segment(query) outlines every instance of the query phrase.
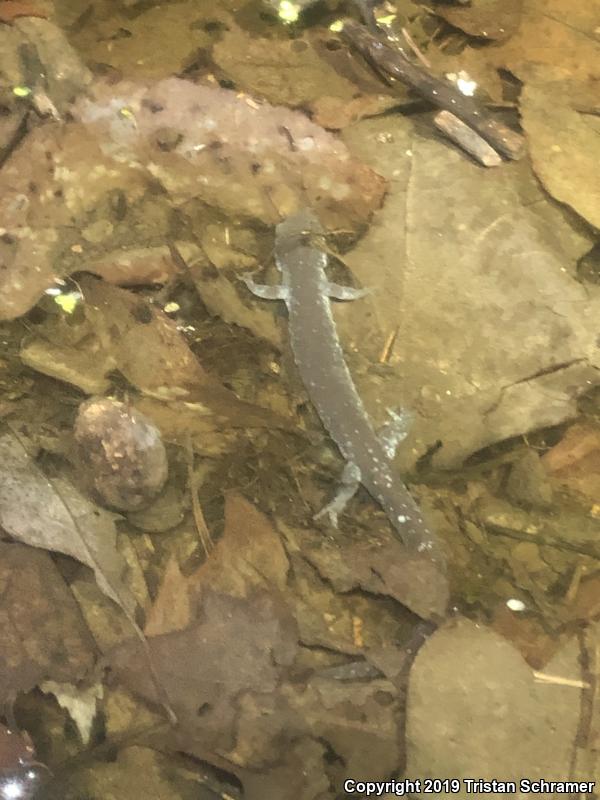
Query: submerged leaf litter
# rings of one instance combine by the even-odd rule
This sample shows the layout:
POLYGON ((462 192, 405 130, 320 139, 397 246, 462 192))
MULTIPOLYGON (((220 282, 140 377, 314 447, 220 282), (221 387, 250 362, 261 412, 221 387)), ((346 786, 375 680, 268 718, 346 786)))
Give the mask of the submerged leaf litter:
POLYGON ((4 0, 0 5, 0 517, 2 540, 0 791, 46 798, 137 797, 343 800, 345 779, 383 781, 425 777, 597 781, 596 747, 600 532, 599 317, 598 1, 579 6, 565 0, 415 4, 233 2, 88 2, 4 0), (385 423, 389 409, 408 408, 414 421, 394 463, 448 554, 447 581, 408 557, 380 508, 360 490, 334 529, 312 517, 334 494, 343 465, 307 397, 290 354, 285 315, 249 295, 241 278, 262 269, 265 283, 277 283, 272 257, 274 225, 307 206, 327 229, 331 282, 373 289, 364 299, 334 305, 335 321, 353 379, 375 426, 385 423), (490 115, 527 144, 522 160, 496 159, 488 170, 439 133, 426 98, 446 77, 475 96, 490 115), (380 40, 388 66, 410 58, 423 91, 418 95, 362 57, 380 40), (106 410, 88 454, 75 420, 88 406, 106 410))

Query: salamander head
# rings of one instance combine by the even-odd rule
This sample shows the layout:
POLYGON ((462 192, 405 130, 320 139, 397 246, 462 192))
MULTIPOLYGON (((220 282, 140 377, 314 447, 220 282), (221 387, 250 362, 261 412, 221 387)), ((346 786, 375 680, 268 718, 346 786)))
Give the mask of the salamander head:
POLYGON ((276 225, 275 244, 275 250, 276 256, 281 257, 304 244, 322 249, 325 232, 319 220, 311 209, 305 208, 276 225))

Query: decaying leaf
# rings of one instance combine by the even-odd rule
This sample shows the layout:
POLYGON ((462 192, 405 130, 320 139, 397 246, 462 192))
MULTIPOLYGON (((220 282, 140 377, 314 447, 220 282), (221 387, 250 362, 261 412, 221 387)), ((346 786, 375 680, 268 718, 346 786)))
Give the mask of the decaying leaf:
POLYGON ((435 5, 435 14, 442 17, 454 26, 464 31, 470 35, 496 41, 507 39, 518 29, 523 0, 475 0, 466 6, 438 4, 435 5))
MULTIPOLYGON (((153 637, 148 640, 149 651, 160 682, 165 689, 176 716, 199 750, 204 747, 211 751, 229 750, 234 745, 236 728, 236 698, 243 692, 266 694, 274 692, 280 678, 280 671, 292 662, 296 648, 293 621, 283 606, 263 591, 243 600, 207 591, 203 598, 200 618, 185 629, 153 637)), ((144 651, 135 643, 130 647, 121 648, 110 661, 122 682, 133 691, 156 701, 155 688, 148 673, 144 651)))
POLYGON ((269 342, 277 349, 281 349, 283 344, 282 331, 270 309, 259 307, 255 304, 248 306, 233 282, 219 269, 209 268, 215 263, 211 253, 216 248, 204 245, 204 253, 198 248, 187 248, 185 259, 187 268, 202 301, 209 310, 227 323, 234 323, 248 329, 257 337, 269 342))
POLYGON ((95 274, 112 284, 128 286, 158 284, 162 284, 180 272, 179 265, 175 262, 169 249, 166 245, 151 247, 137 247, 126 249, 121 248, 86 261, 86 270, 95 274))
POLYGON ((151 637, 183 629, 189 626, 193 619, 190 587, 182 573, 174 555, 169 560, 156 598, 147 615, 144 634, 151 637))
POLYGON ((94 644, 75 601, 49 554, 18 544, 0 543, 0 592, 3 600, 0 606, 0 702, 8 706, 20 691, 28 691, 42 681, 48 679, 67 682, 80 680, 93 665, 95 654, 94 644))
POLYGON ((391 597, 418 615, 426 619, 441 617, 445 614, 448 601, 448 585, 446 577, 430 559, 410 556, 400 541, 391 532, 382 540, 370 539, 338 542, 331 542, 311 536, 305 543, 302 549, 303 557, 316 568, 321 578, 331 584, 337 592, 345 593, 358 588, 373 594, 391 597))
POLYGON ((488 61, 497 67, 508 69, 521 80, 526 80, 531 72, 537 72, 541 68, 552 71, 556 66, 567 72, 571 78, 585 80, 598 79, 600 66, 599 50, 595 32, 600 11, 598 0, 582 3, 574 3, 569 0, 523 0, 520 24, 512 36, 488 51, 488 61))
POLYGON ((165 401, 183 401, 202 415, 208 415, 235 427, 281 425, 288 427, 290 423, 273 412, 241 401, 203 368, 174 322, 163 312, 135 294, 87 276, 80 283, 86 302, 86 313, 105 352, 110 354, 111 368, 119 370, 131 384, 144 394, 165 401), (146 354, 144 358, 139 357, 140 352, 146 354))
POLYGON ((545 83, 529 81, 524 88, 520 100, 522 124, 528 137, 529 147, 534 170, 549 193, 556 199, 570 206, 592 226, 600 229, 600 138, 598 130, 586 116, 572 107, 572 96, 577 87, 564 80, 545 83))
MULTIPOLYGON (((223 3, 206 6, 191 0, 159 6, 147 6, 131 3, 123 8, 135 8, 135 14, 122 13, 122 8, 113 10, 109 13, 98 12, 92 25, 78 25, 74 13, 70 22, 73 32, 71 39, 89 61, 109 65, 116 70, 122 71, 130 77, 136 77, 157 79, 184 71, 210 43, 211 37, 206 28, 208 21, 215 22, 223 16, 223 3)), ((74 12, 68 7, 61 10, 62 14, 68 15, 74 12)))
POLYGON ((600 499, 600 431, 597 427, 590 424, 576 424, 569 428, 559 443, 552 448, 543 456, 542 461, 545 468, 558 484, 572 491, 590 503, 595 504, 596 508, 600 511, 598 504, 600 499))
POLYGON ((133 167, 113 162, 110 158, 103 156, 98 144, 82 125, 48 123, 31 131, 2 167, 0 174, 0 214, 6 234, 0 244, 0 262, 3 266, 0 282, 0 319, 12 318, 23 314, 37 301, 44 290, 55 283, 56 278, 84 268, 84 262, 90 246, 76 231, 82 227, 82 221, 115 192, 121 192, 125 204, 133 205, 142 199, 148 181, 133 167))
POLYGON ((39 2, 19 2, 19 0, 3 0, 0 3, 0 22, 9 23, 18 17, 37 16, 46 18, 50 12, 48 6, 39 2))
POLYGON ((205 771, 197 772, 189 768, 182 759, 159 753, 152 747, 126 746, 119 750, 114 759, 104 760, 83 759, 70 766, 63 780, 45 790, 47 800, 62 800, 66 798, 126 798, 133 800, 140 798, 151 798, 155 800, 189 800, 194 797, 200 800, 222 800, 234 796, 225 790, 230 788, 225 784, 222 788, 216 780, 213 786, 205 771))
MULTIPOLYGON (((299 611, 295 573, 290 586, 290 561, 279 534, 266 517, 239 495, 227 496, 225 533, 206 564, 186 580, 171 563, 151 613, 152 625, 163 633, 148 640, 157 675, 167 691, 180 725, 170 733, 168 745, 183 750, 235 775, 243 783, 245 796, 253 800, 266 796, 294 800, 299 797, 316 800, 328 784, 340 782, 343 769, 378 779, 399 768, 402 746, 397 720, 403 711, 399 688, 373 668, 361 678, 361 660, 345 671, 302 669, 303 681, 294 680, 292 665, 299 656, 298 630, 294 617, 299 611), (297 771, 298 759, 313 767, 297 771), (338 760, 327 759, 327 752, 338 754, 338 760), (358 719, 353 709, 360 708, 358 719)), ((150 700, 154 695, 139 657, 128 644, 111 656, 112 665, 124 686, 150 700)), ((323 583, 323 593, 304 589, 304 601, 321 613, 332 630, 336 630, 330 613, 335 607, 351 633, 352 621, 339 609, 330 603, 334 592, 323 583)), ((340 643, 342 653, 347 651, 347 633, 326 641, 331 651, 340 643)), ((356 640, 350 652, 361 652, 362 645, 356 640)), ((396 662, 402 661, 400 648, 396 648, 396 662)), ((291 557, 298 566, 300 552, 291 557)))
POLYGON ((302 38, 284 39, 262 39, 230 24, 230 29, 213 48, 213 57, 218 66, 243 89, 266 99, 271 103, 310 109, 312 118, 326 128, 339 129, 363 117, 381 113, 401 102, 398 92, 392 92, 357 60, 348 59, 343 49, 327 49, 328 41, 308 34, 302 38))
POLYGON ((230 494, 226 497, 225 516, 225 535, 217 544, 208 562, 189 578, 190 589, 201 595, 205 588, 214 591, 221 591, 236 597, 244 597, 258 589, 267 589, 272 592, 283 592, 286 586, 289 561, 280 536, 268 518, 240 495, 230 494))
POLYGON ((113 514, 94 505, 63 478, 46 476, 28 453, 23 436, 7 429, 0 437, 0 525, 15 539, 29 545, 66 554, 91 568, 102 591, 119 605, 131 616, 134 608, 133 600, 123 582, 125 566, 116 548, 116 531, 113 514))
POLYGON ((78 686, 68 683, 62 683, 52 680, 45 680, 39 687, 44 694, 52 694, 60 707, 65 709, 76 727, 83 744, 88 745, 90 741, 93 726, 98 710, 98 701, 102 699, 104 694, 104 689, 102 684, 98 682, 88 686, 78 686))

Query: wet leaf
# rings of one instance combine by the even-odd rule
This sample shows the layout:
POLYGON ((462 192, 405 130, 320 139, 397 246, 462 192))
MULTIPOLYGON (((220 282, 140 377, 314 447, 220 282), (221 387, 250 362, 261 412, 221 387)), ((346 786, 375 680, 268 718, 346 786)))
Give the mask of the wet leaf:
POLYGON ((273 592, 283 592, 286 586, 289 562, 279 534, 267 517, 240 495, 228 494, 226 498, 225 515, 225 534, 217 544, 208 562, 189 578, 190 589, 202 594, 205 588, 214 591, 222 591, 237 597, 244 597, 258 589, 268 589, 273 592))
POLYGON ((94 505, 63 478, 46 476, 26 450, 26 440, 9 429, 0 435, 0 523, 9 535, 25 544, 69 555, 92 569, 101 590, 131 615, 134 608, 133 600, 122 581, 125 565, 117 551, 114 515, 94 505))
MULTIPOLYGON (((212 751, 230 749, 234 744, 236 725, 236 699, 240 693, 270 693, 276 690, 280 673, 293 659, 296 647, 293 621, 282 605, 262 591, 243 599, 207 591, 203 597, 200 618, 186 629, 153 637, 148 640, 149 651, 158 677, 182 726, 193 740, 198 751, 204 746, 212 751)), ((112 664, 120 679, 131 690, 150 699, 156 699, 154 687, 149 676, 144 651, 137 646, 121 648, 114 656, 112 664)))
POLYGON ((25 761, 33 758, 33 748, 28 736, 20 734, 4 725, 0 724, 0 773, 8 769, 13 769, 17 767, 25 761))
MULTIPOLYGON (((134 15, 123 13, 123 5, 107 13, 97 12, 94 25, 72 25, 75 29, 72 41, 90 62, 109 65, 116 70, 125 72, 129 77, 160 78, 181 72, 194 62, 200 52, 211 43, 211 35, 205 31, 206 20, 214 21, 222 16, 221 4, 205 8, 192 0, 160 6, 136 8, 134 15)), ((63 14, 69 9, 61 9, 63 14)))
POLYGON ((494 631, 508 641, 518 650, 529 665, 536 670, 543 669, 550 660, 566 641, 566 637, 560 637, 554 632, 548 631, 540 621, 532 616, 516 613, 503 604, 498 610, 494 618, 491 626, 494 631))
POLYGON ((149 747, 129 746, 119 750, 114 759, 104 761, 78 760, 59 780, 52 783, 43 793, 47 800, 74 800, 78 798, 127 798, 133 800, 148 798, 155 800, 223 800, 234 795, 221 791, 211 791, 209 779, 204 770, 195 772, 178 757, 164 755, 149 747))
POLYGON ((446 577, 430 559, 409 555, 402 543, 391 533, 379 540, 374 538, 339 542, 320 541, 313 539, 302 548, 304 558, 316 568, 320 576, 332 585, 337 592, 345 593, 359 588, 366 592, 393 598, 416 614, 426 619, 439 617, 445 614, 448 601, 448 585, 446 577))
POLYGON ((0 22, 5 23, 9 23, 17 18, 22 17, 34 16, 46 18, 50 13, 50 8, 47 3, 39 2, 19 2, 19 0, 3 0, 0 3, 0 22))
POLYGON ((196 413, 210 416, 236 427, 275 425, 290 427, 291 423, 273 412, 242 401, 203 368, 175 323, 167 315, 144 299, 126 290, 112 286, 86 275, 80 283, 86 302, 85 311, 113 369, 118 369, 133 386, 146 395, 165 401, 172 400, 195 404, 196 413), (148 354, 140 360, 139 353, 148 354))
POLYGON ((547 191, 557 200, 569 205, 592 226, 600 229, 600 138, 597 127, 592 124, 592 118, 575 110, 571 105, 575 87, 563 80, 559 83, 546 83, 528 82, 523 90, 520 101, 522 123, 528 138, 529 148, 534 169, 547 191))
POLYGON ((591 0, 585 3, 574 3, 569 0, 524 0, 520 25, 512 37, 489 51, 489 61, 498 67, 508 69, 521 80, 526 80, 530 74, 538 73, 540 66, 549 73, 558 68, 570 77, 583 80, 598 79, 599 51, 595 31, 600 13, 600 0, 591 0))
POLYGON ((164 246, 131 248, 125 250, 121 248, 90 260, 86 264, 87 271, 92 272, 110 283, 127 286, 158 284, 166 283, 168 279, 177 275, 180 271, 179 265, 175 262, 168 247, 164 246))
POLYGON ((330 35, 326 40, 309 34, 303 37, 286 40, 255 37, 237 27, 229 30, 213 48, 213 59, 239 87, 273 103, 310 109, 314 121, 326 128, 339 129, 365 116, 371 116, 398 105, 402 100, 402 96, 392 92, 357 60, 349 60, 344 48, 330 35))
MULTIPOLYGON (((378 779, 398 768, 402 753, 397 721, 401 712, 400 690, 376 669, 362 675, 363 660, 340 671, 302 667, 303 681, 294 680, 291 664, 300 654, 299 634, 308 633, 308 647, 324 646, 329 655, 328 665, 336 649, 338 661, 343 653, 367 654, 372 644, 380 655, 386 649, 388 663, 403 663, 403 650, 389 643, 405 636, 396 614, 378 607, 374 599, 338 596, 302 558, 302 532, 292 539, 288 531, 285 544, 270 520, 239 495, 229 494, 226 500, 225 532, 206 563, 186 580, 172 563, 169 567, 150 616, 164 633, 149 640, 154 663, 181 723, 167 743, 233 773, 243 783, 245 795, 253 800, 263 796, 320 798, 325 785, 342 780, 342 768, 378 779), (356 638, 358 618, 347 613, 360 607, 365 617, 365 643, 356 638), (310 771, 297 769, 298 757, 313 765, 310 771), (307 626, 309 615, 322 619, 321 625, 307 626), (315 737, 327 746, 312 747, 315 737), (333 762, 327 758, 327 752, 339 755, 333 762), (187 629, 180 629, 190 613, 187 629), (303 580, 311 571, 312 581, 303 580)), ((113 665, 124 685, 150 699, 151 689, 130 644, 117 651, 113 665)))
POLYGON ((75 601, 49 554, 18 544, 0 543, 0 589, 2 596, 0 611, 0 703, 7 705, 13 701, 18 692, 29 690, 45 679, 68 682, 79 681, 93 665, 95 653, 94 644, 75 601))
POLYGON ((98 701, 103 698, 104 692, 102 684, 98 682, 88 686, 77 686, 70 683, 61 683, 51 680, 46 680, 38 686, 44 694, 52 694, 60 707, 66 710, 77 729, 80 739, 84 745, 89 745, 98 710, 98 701))
POLYGON ((543 455, 542 462, 547 471, 557 483, 578 495, 587 503, 593 503, 597 511, 596 516, 600 515, 600 506, 598 502, 600 495, 600 429, 590 424, 576 424, 569 428, 560 442, 543 455))
MULTIPOLYGON (((270 309, 259 307, 255 304, 249 306, 236 286, 237 281, 227 277, 220 268, 216 270, 209 268, 214 261, 212 255, 210 261, 197 247, 195 252, 188 250, 186 257, 187 268, 202 301, 209 310, 227 323, 233 323, 249 329, 256 337, 269 341, 276 349, 281 349, 283 344, 282 331, 270 309)), ((208 248, 204 247, 206 253, 208 248)))
POLYGON ((145 636, 153 636, 183 629, 189 626, 193 618, 191 596, 189 583, 183 575, 176 559, 173 555, 169 560, 155 600, 147 615, 144 631, 145 636))
POLYGON ((445 19, 454 26, 461 29, 469 35, 492 40, 503 40, 509 38, 518 28, 523 0, 474 0, 466 6, 436 4, 433 9, 435 14, 445 19))
POLYGON ((2 167, 0 174, 0 213, 6 233, 0 245, 0 263, 4 266, 0 283, 0 319, 12 318, 23 314, 37 301, 46 288, 52 286, 57 278, 83 268, 88 247, 74 231, 111 193, 122 189, 125 202, 131 205, 140 200, 148 182, 133 167, 116 164, 102 155, 99 147, 83 126, 52 123, 31 131, 2 167), (57 198, 64 198, 64 202, 57 202, 57 198))

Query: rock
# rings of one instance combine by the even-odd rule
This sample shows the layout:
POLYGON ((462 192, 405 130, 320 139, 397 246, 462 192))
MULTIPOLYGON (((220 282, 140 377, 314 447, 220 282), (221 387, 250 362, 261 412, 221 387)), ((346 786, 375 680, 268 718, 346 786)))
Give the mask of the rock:
POLYGON ((127 404, 107 398, 92 398, 80 406, 74 432, 78 448, 78 457, 94 489, 105 504, 120 510, 136 510, 150 503, 163 487, 168 476, 168 465, 166 453, 159 431, 150 419, 127 404))

